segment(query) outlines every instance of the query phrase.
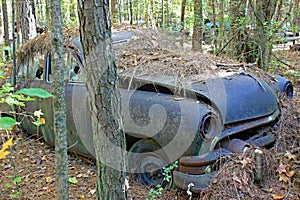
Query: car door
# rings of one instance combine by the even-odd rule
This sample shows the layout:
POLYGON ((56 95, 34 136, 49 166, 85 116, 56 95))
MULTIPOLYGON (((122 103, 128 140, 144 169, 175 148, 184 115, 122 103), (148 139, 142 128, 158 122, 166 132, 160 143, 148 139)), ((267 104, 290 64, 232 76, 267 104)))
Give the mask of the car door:
MULTIPOLYGON (((50 82, 47 82, 45 74, 45 68, 47 67, 49 54, 48 53, 44 54, 38 51, 33 57, 29 57, 25 58, 18 63, 17 70, 16 83, 19 88, 41 88, 46 90, 50 93, 51 87, 50 82)), ((53 117, 52 119, 53 114, 52 110, 46 105, 52 105, 52 98, 42 99, 37 98, 33 101, 27 102, 25 106, 20 109, 23 113, 19 119, 22 123, 22 128, 26 131, 32 133, 41 134, 42 129, 37 127, 33 123, 33 112, 37 110, 42 110, 46 117, 47 124, 53 124, 53 117)))

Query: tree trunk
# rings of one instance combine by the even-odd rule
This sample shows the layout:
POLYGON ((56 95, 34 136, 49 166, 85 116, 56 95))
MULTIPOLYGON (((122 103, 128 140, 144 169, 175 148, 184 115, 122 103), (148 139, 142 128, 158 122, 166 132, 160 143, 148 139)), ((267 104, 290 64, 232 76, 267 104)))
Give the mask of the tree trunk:
POLYGON ((66 24, 69 24, 71 20, 70 19, 70 7, 71 3, 70 5, 70 0, 65 0, 62 2, 64 2, 63 6, 64 6, 65 11, 63 15, 64 17, 64 19, 63 19, 66 24))
POLYGON ((181 31, 184 30, 184 24, 185 14, 186 0, 182 0, 181 7, 180 23, 180 29, 181 31))
MULTIPOLYGON (((300 0, 295 0, 295 4, 293 10, 293 26, 294 26, 298 27, 298 30, 300 27, 300 0)), ((299 33, 299 29, 298 31, 299 33)))
POLYGON ((19 12, 20 10, 19 17, 19 25, 22 37, 22 43, 24 43, 28 40, 31 39, 36 36, 36 24, 34 15, 32 7, 32 4, 34 4, 33 0, 19 0, 19 12))
POLYGON ((62 31, 62 25, 63 27, 61 12, 61 0, 52 0, 49 2, 50 10, 50 17, 51 43, 51 64, 53 71, 52 91, 51 91, 54 96, 53 102, 54 114, 55 147, 56 167, 56 185, 57 199, 64 200, 69 199, 68 172, 67 138, 66 131, 66 105, 65 101, 64 80, 64 47, 62 31))
POLYGON ((180 33, 181 37, 180 40, 180 44, 181 48, 183 48, 184 40, 184 24, 185 14, 186 0, 182 0, 181 6, 181 10, 180 23, 180 33))
POLYGON ((82 1, 78 0, 80 28, 80 32, 85 62, 85 68, 88 94, 88 98, 90 103, 91 117, 92 121, 94 145, 96 154, 97 174, 97 195, 98 199, 126 199, 126 193, 122 191, 122 186, 125 180, 126 162, 124 149, 126 149, 125 138, 121 117, 121 113, 120 92, 118 88, 118 82, 117 71, 112 47, 111 32, 111 25, 109 11, 109 0, 90 0, 82 1))
POLYGON ((164 8, 164 0, 161 0, 161 22, 160 26, 163 30, 165 28, 165 24, 164 22, 165 16, 164 18, 165 13, 164 8))
POLYGON ((278 23, 279 22, 281 17, 281 13, 282 14, 281 12, 283 1, 284 0, 280 0, 278 5, 277 8, 275 19, 278 23))
POLYGON ((192 38, 192 50, 195 51, 202 51, 202 28, 203 16, 202 11, 203 7, 202 0, 194 0, 194 16, 195 14, 194 28, 192 38))
POLYGON ((242 21, 245 17, 246 7, 247 1, 245 0, 240 1, 236 0, 232 1, 230 1, 230 12, 231 18, 230 25, 231 23, 230 35, 231 39, 232 37, 232 42, 230 43, 230 47, 231 57, 242 62, 245 62, 246 60, 250 60, 250 58, 247 58, 249 51, 249 39, 250 34, 247 33, 246 24, 242 21))
POLYGON ((129 15, 130 21, 130 25, 133 25, 133 9, 132 0, 129 0, 129 13, 130 17, 129 15))
POLYGON ((9 25, 8 17, 7 4, 6 0, 2 0, 3 17, 3 22, 4 32, 4 36, 5 44, 8 45, 9 45, 10 41, 9 43, 9 27, 8 23, 9 25))
POLYGON ((116 0, 111 0, 111 19, 112 23, 116 23, 118 18, 117 19, 118 11, 118 1, 116 0))
POLYGON ((258 42, 260 49, 260 55, 261 55, 259 59, 258 58, 259 63, 258 63, 260 67, 264 67, 266 63, 266 38, 265 34, 264 25, 263 9, 262 0, 258 0, 257 3, 256 7, 257 17, 257 30, 258 42))
POLYGON ((149 15, 149 11, 147 11, 151 8, 150 7, 149 3, 150 5, 149 1, 151 0, 145 0, 145 4, 144 7, 145 5, 144 14, 144 19, 147 27, 149 27, 149 23, 150 25, 149 20, 150 22, 149 17, 150 19, 149 15))
POLYGON ((257 39, 259 47, 260 50, 258 56, 257 54, 258 60, 258 65, 262 68, 266 68, 268 62, 269 62, 272 49, 272 46, 268 36, 265 26, 266 23, 271 30, 272 30, 272 25, 271 21, 274 15, 276 7, 276 1, 260 0, 256 1, 256 14, 257 12, 256 18, 257 24, 256 35, 259 36, 257 39))
POLYGON ((219 28, 217 25, 216 12, 216 0, 211 0, 212 8, 212 18, 213 28, 214 26, 213 31, 213 38, 214 48, 214 52, 218 51, 217 50, 218 45, 217 44, 218 39, 216 38, 218 38, 219 28))

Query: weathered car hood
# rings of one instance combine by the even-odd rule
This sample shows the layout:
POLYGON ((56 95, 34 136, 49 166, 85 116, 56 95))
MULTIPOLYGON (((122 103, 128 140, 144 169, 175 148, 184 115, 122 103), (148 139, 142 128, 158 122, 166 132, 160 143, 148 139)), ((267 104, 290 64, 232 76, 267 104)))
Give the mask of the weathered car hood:
POLYGON ((220 112, 222 116, 224 124, 233 123, 239 121, 248 120, 265 116, 270 115, 278 109, 277 96, 274 91, 266 82, 251 75, 245 74, 235 74, 229 77, 221 78, 210 79, 202 83, 195 83, 191 84, 188 88, 198 93, 207 97, 216 105, 220 112))
POLYGON ((273 88, 272 88, 263 80, 251 75, 242 73, 240 74, 236 73, 226 77, 221 77, 211 78, 204 81, 196 82, 187 82, 179 86, 174 77, 164 76, 150 76, 150 75, 138 77, 134 77, 128 74, 127 75, 121 74, 121 87, 127 87, 131 89, 136 89, 143 84, 149 84, 160 85, 168 88, 172 91, 180 90, 180 96, 185 96, 188 98, 202 99, 216 107, 219 111, 222 117, 224 125, 226 124, 248 120, 270 115, 278 109, 277 96, 273 88), (128 84, 128 82, 135 83, 135 85, 128 84))

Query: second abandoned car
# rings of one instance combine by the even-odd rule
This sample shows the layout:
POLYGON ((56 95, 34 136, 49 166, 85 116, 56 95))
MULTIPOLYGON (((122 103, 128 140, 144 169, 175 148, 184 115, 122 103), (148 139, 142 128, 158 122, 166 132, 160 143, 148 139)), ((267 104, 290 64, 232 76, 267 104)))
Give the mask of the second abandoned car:
MULTIPOLYGON (((173 173, 173 181, 179 188, 186 189, 189 183, 194 183, 193 192, 199 192, 209 186, 212 175, 211 166, 218 158, 236 152, 243 152, 248 146, 268 146, 274 143, 275 137, 270 130, 277 122, 280 116, 280 109, 278 103, 278 95, 285 94, 291 98, 293 94, 293 87, 290 81, 277 75, 277 81, 260 78, 255 74, 237 70, 203 80, 187 79, 179 82, 176 76, 168 75, 150 74, 138 75, 128 71, 119 72, 119 85, 121 96, 123 123, 126 136, 129 170, 134 174, 135 179, 143 184, 154 185, 162 182, 163 177, 161 168, 179 159, 179 167, 173 173)), ((94 156, 91 121, 88 104, 81 44, 79 37, 72 37, 67 42, 65 54, 65 87, 67 111, 67 133, 70 150, 86 156, 94 156)), ((24 49, 19 52, 18 67, 16 76, 18 85, 22 87, 37 87, 51 91, 51 75, 50 50, 46 48, 42 51, 26 54, 24 49)), ((42 108, 47 122, 39 131, 49 145, 54 145, 52 98, 38 100, 33 103, 27 103, 26 110, 33 111, 42 108)), ((131 34, 119 32, 113 35, 114 43, 125 42, 121 45, 127 45, 127 40, 134 40, 131 34)), ((36 133, 36 127, 28 120, 24 119, 23 128, 31 133, 36 133)), ((37 41, 25 44, 23 48, 39 51, 41 49, 33 47, 37 41)))

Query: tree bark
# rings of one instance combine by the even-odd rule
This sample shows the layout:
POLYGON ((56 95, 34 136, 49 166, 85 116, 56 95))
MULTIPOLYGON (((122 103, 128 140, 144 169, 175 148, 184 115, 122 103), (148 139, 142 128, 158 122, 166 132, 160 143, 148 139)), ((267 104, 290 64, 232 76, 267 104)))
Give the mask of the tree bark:
POLYGON ((182 0, 181 7, 180 23, 180 31, 184 30, 184 24, 185 14, 186 0, 182 0))
POLYGON ((280 21, 281 15, 282 14, 281 11, 283 3, 283 0, 279 0, 279 2, 277 8, 275 20, 278 22, 280 21))
MULTIPOLYGON (((293 21, 292 19, 293 26, 297 26, 296 27, 300 28, 300 0, 295 0, 295 2, 293 10, 293 21)), ((299 30, 298 31, 299 33, 299 30)))
POLYGON ((242 21, 245 17, 246 7, 247 1, 245 0, 240 1, 236 0, 232 1, 230 1, 230 11, 231 19, 230 23, 231 27, 230 32, 230 37, 232 38, 232 42, 230 44, 230 48, 231 56, 240 61, 245 61, 250 58, 247 58, 249 49, 248 38, 249 34, 247 33, 246 24, 242 21))
POLYGON ((125 154, 125 135, 123 131, 123 127, 121 117, 121 112, 120 93, 118 87, 118 82, 117 71, 112 47, 111 32, 111 26, 109 10, 109 0, 90 0, 82 1, 78 0, 79 9, 80 32, 85 61, 86 80, 91 113, 94 145, 96 154, 97 174, 97 195, 98 199, 126 199, 126 193, 121 189, 125 180, 126 163, 125 154))
POLYGON ((202 28, 203 16, 202 11, 203 7, 202 0, 194 0, 194 16, 195 14, 194 28, 192 38, 192 50, 195 51, 202 51, 202 28))
POLYGON ((4 36, 5 44, 8 45, 9 45, 9 28, 8 28, 9 26, 8 17, 7 4, 6 0, 2 0, 3 17, 3 22, 4 32, 4 36))
POLYGON ((51 44, 51 64, 53 71, 52 89, 52 93, 54 96, 53 102, 54 114, 55 145, 56 169, 56 185, 57 199, 62 200, 69 199, 68 171, 67 139, 66 130, 66 105, 65 101, 64 78, 64 47, 62 29, 61 2, 60 0, 52 0, 49 2, 50 10, 50 16, 51 44))
POLYGON ((269 62, 272 49, 272 45, 270 41, 269 42, 269 37, 267 33, 267 29, 265 27, 272 29, 272 25, 271 21, 274 15, 276 7, 276 1, 260 0, 256 1, 256 15, 257 27, 256 32, 258 37, 257 38, 257 42, 259 45, 259 54, 257 55, 258 59, 258 65, 262 68, 266 68, 268 62, 269 62))
POLYGON ((133 9, 132 0, 129 0, 128 4, 129 2, 129 13, 130 25, 133 25, 133 9))
POLYGON ((19 25, 22 37, 22 43, 24 43, 28 40, 31 39, 36 36, 36 24, 34 15, 33 10, 32 4, 34 4, 33 0, 19 0, 19 12, 20 10, 19 17, 19 25))
POLYGON ((179 43, 181 47, 182 48, 183 48, 185 36, 184 35, 184 31, 185 33, 184 28, 185 30, 184 26, 185 14, 186 0, 182 0, 181 7, 180 23, 180 43, 179 43))
POLYGON ((117 16, 118 14, 118 1, 116 0, 111 0, 111 19, 112 23, 116 23, 118 18, 117 16))

